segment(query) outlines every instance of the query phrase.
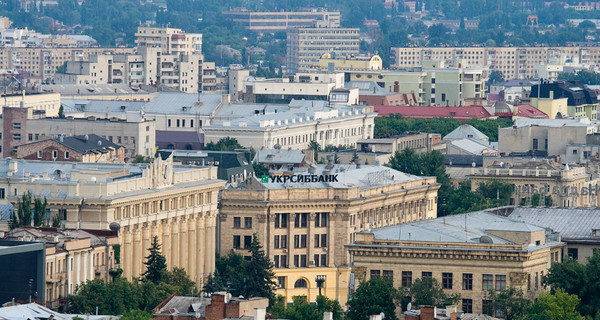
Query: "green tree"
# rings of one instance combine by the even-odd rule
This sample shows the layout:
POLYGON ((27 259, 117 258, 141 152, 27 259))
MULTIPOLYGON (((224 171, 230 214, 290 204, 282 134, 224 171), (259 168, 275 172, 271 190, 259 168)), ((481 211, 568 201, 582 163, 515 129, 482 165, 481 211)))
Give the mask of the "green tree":
POLYGON ((304 296, 296 296, 292 297, 293 301, 291 304, 286 306, 285 297, 280 295, 275 298, 275 303, 270 306, 269 311, 275 319, 303 320, 321 319, 324 312, 333 312, 333 320, 341 320, 343 313, 342 309, 338 302, 321 295, 316 297, 316 304, 310 304, 304 296))
POLYGON ((412 283, 409 288, 403 288, 401 292, 406 296, 410 296, 414 305, 431 305, 441 307, 451 304, 456 304, 460 298, 460 294, 446 294, 438 280, 434 278, 417 278, 412 283))
POLYGON ((53 228, 57 228, 61 227, 61 219, 59 214, 57 213, 53 215, 52 214, 51 225, 53 228))
POLYGON ((488 85, 490 84, 494 84, 503 82, 505 81, 504 76, 502 72, 497 70, 492 70, 489 75, 488 80, 488 85))
POLYGON ((135 163, 148 163, 152 162, 152 161, 151 157, 148 156, 144 157, 143 155, 137 154, 133 160, 132 162, 135 163))
POLYGON ((22 226, 31 226, 32 222, 32 214, 33 214, 31 206, 31 193, 27 192, 18 200, 17 207, 17 211, 11 211, 10 219, 11 219, 10 223, 10 227, 14 228, 22 226))
POLYGON ((64 119, 65 117, 64 110, 64 106, 61 104, 60 108, 59 106, 58 116, 60 119, 64 119))
POLYGON ((266 256, 262 246, 260 243, 256 234, 254 234, 252 242, 249 249, 251 256, 246 268, 248 275, 246 283, 246 292, 245 297, 266 297, 273 301, 274 297, 274 291, 276 287, 275 278, 275 274, 273 271, 273 264, 270 259, 266 256))
POLYGON ((393 283, 391 279, 387 277, 372 278, 368 281, 362 282, 357 289, 352 295, 348 301, 348 307, 347 318, 351 320, 361 320, 368 319, 370 315, 384 313, 386 319, 396 320, 395 309, 400 296, 398 290, 393 287, 393 283))
POLYGON ((318 161, 319 157, 318 158, 318 153, 320 149, 320 147, 319 143, 313 140, 314 141, 310 141, 309 144, 308 149, 314 151, 314 161, 318 161))
POLYGON ((143 275, 144 281, 149 281, 158 284, 164 278, 166 270, 167 270, 166 259, 160 252, 160 245, 158 242, 158 236, 154 236, 152 240, 151 247, 148 249, 150 254, 146 257, 146 261, 144 263, 146 266, 146 270, 143 275))
POLYGON ((525 315, 525 311, 529 304, 529 300, 525 299, 523 296, 523 291, 514 287, 509 287, 505 290, 501 291, 490 291, 490 295, 492 302, 492 306, 494 310, 499 311, 504 315, 506 320, 520 319, 525 315))
POLYGON ((269 173, 269 169, 263 164, 256 162, 254 162, 252 163, 254 172, 256 177, 260 177, 264 175, 268 175, 269 173))
POLYGON ((580 301, 579 297, 567 293, 562 289, 557 289, 554 294, 546 293, 542 293, 535 301, 532 305, 527 308, 526 312, 527 316, 524 318, 527 320, 583 320, 584 318, 576 309, 580 301))
POLYGON ((43 202, 42 200, 38 198, 34 198, 34 218, 33 220, 34 226, 40 226, 46 223, 45 218, 47 204, 47 200, 44 196, 44 198, 43 202))
POLYGON ((191 280, 184 269, 178 267, 174 267, 172 271, 165 271, 163 279, 164 283, 171 285, 175 287, 180 288, 178 293, 182 295, 189 295, 198 296, 199 292, 194 281, 191 280))
POLYGON ((152 320, 153 318, 152 313, 146 311, 133 309, 125 313, 120 319, 123 320, 152 320))
POLYGON ((212 142, 207 143, 204 148, 205 150, 226 151, 233 151, 236 149, 243 149, 244 147, 240 145, 237 139, 229 137, 220 138, 216 143, 212 142))

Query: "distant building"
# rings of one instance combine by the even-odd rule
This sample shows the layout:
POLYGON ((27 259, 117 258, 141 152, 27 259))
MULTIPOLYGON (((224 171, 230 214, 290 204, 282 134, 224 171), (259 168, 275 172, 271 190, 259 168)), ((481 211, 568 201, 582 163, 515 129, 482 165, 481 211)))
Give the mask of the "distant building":
POLYGON ((334 52, 327 52, 322 55, 319 61, 318 66, 320 70, 328 70, 332 63, 335 70, 382 70, 382 61, 380 56, 376 55, 369 55, 361 56, 363 55, 353 56, 340 56, 334 52))
POLYGON ((138 27, 137 31, 135 35, 136 39, 135 42, 137 47, 148 47, 159 48, 159 52, 163 55, 202 55, 202 34, 188 34, 179 28, 161 27, 138 27))
POLYGON ((314 150, 308 150, 304 151, 296 149, 262 149, 257 150, 253 162, 263 164, 271 170, 276 171, 282 169, 290 171, 294 171, 294 168, 307 167, 311 166, 314 162, 314 150))
POLYGON ((28 143, 17 146, 16 157, 29 160, 60 161, 89 162, 99 163, 100 162, 124 162, 125 156, 125 148, 99 136, 94 134, 88 134, 79 136, 61 136, 57 138, 28 143))
POLYGON ((467 124, 463 124, 448 134, 443 139, 447 147, 446 154, 453 155, 473 155, 496 156, 498 155, 497 146, 490 144, 489 139, 487 136, 472 126, 467 124))
POLYGON ((596 92, 580 82, 560 81, 532 85, 530 97, 532 105, 543 111, 553 119, 569 117, 578 118, 586 117, 592 120, 596 120, 597 116, 599 103, 596 92), (546 107, 545 100, 550 102, 567 98, 567 114, 561 113, 561 111, 556 112, 553 108, 546 107))
POLYGON ((418 101, 417 96, 413 93, 403 93, 387 91, 381 87, 374 81, 352 81, 345 84, 346 88, 359 88, 359 104, 364 105, 388 105, 392 106, 396 105, 418 105, 418 101))
POLYGON ((331 161, 326 165, 318 165, 307 168, 297 168, 257 180, 251 178, 245 183, 221 191, 220 210, 220 254, 226 254, 232 250, 247 256, 253 233, 257 235, 269 259, 274 263, 278 286, 276 293, 286 296, 286 301, 291 302, 293 296, 305 296, 308 302, 314 302, 318 294, 315 283, 315 275, 325 276, 322 294, 345 305, 348 294, 350 276, 349 257, 343 244, 351 242, 359 231, 377 227, 412 221, 435 218, 437 211, 437 192, 439 186, 434 177, 420 177, 400 172, 383 166, 351 165, 338 165, 331 161))
POLYGON ((241 8, 236 8, 234 10, 223 12, 224 16, 246 27, 246 29, 258 32, 268 32, 273 33, 281 31, 285 31, 289 28, 294 28, 311 27, 317 21, 322 21, 330 23, 334 27, 339 27, 341 18, 340 12, 332 12, 322 8, 302 11, 279 11, 263 12, 251 11, 241 8))
MULTIPOLYGON (((2 285, 0 288, 0 300, 3 303, 11 301, 14 297, 15 301, 26 302, 30 299, 39 301, 43 303, 46 300, 45 291, 45 259, 46 249, 44 243, 33 243, 26 241, 18 241, 0 240, 0 281, 2 285)), ((0 318, 2 318, 2 312, 5 308, 0 308, 0 318)))
POLYGON ((476 313, 493 314, 490 290, 502 291, 510 287, 514 287, 523 290, 525 298, 533 299, 547 290, 542 283, 542 279, 553 263, 563 261, 561 251, 565 244, 560 241, 560 237, 534 225, 499 216, 488 212, 473 212, 428 220, 418 221, 357 232, 352 243, 345 246, 350 253, 355 282, 350 284, 350 288, 357 288, 360 283, 376 277, 388 277, 393 280, 394 287, 408 288, 416 278, 435 278, 446 292, 457 293, 462 297, 457 307, 465 313, 476 313))
POLYGON ((334 52, 339 56, 355 56, 359 54, 360 40, 360 29, 356 28, 341 28, 332 24, 323 24, 317 23, 315 27, 309 27, 291 28, 287 30, 287 47, 286 51, 287 71, 288 74, 294 74, 298 72, 307 72, 314 66, 318 66, 321 56, 326 53, 334 52))
POLYGON ((45 306, 54 310, 66 307, 66 297, 74 292, 77 286, 94 279, 110 280, 110 271, 115 271, 119 264, 120 257, 115 257, 114 245, 118 244, 117 232, 100 230, 61 229, 42 227, 20 227, 11 230, 5 234, 5 240, 22 241, 36 243, 44 243, 46 247, 44 260, 45 264, 45 306))

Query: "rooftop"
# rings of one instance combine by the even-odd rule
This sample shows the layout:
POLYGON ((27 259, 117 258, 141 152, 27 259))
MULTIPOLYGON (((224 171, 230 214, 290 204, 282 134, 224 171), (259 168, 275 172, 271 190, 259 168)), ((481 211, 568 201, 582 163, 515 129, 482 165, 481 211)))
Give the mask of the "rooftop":
POLYGON ((449 118, 465 119, 476 118, 488 118, 493 116, 482 106, 443 107, 437 106, 385 106, 382 105, 374 107, 376 112, 381 116, 393 114, 399 114, 409 118, 440 118, 438 117, 449 118))
POLYGON ((260 163, 264 163, 268 164, 272 163, 281 164, 299 164, 303 162, 305 158, 305 154, 301 150, 291 149, 258 149, 256 153, 254 160, 260 163))
POLYGON ((90 320, 107 320, 118 319, 118 316, 102 315, 85 315, 65 314, 59 313, 35 303, 25 304, 0 308, 0 320, 45 320, 49 319, 60 320, 71 320, 77 316, 83 319, 90 320))
POLYGON ((600 209, 554 208, 537 208, 515 207, 511 214, 507 217, 511 219, 521 221, 544 228, 550 228, 555 232, 559 233, 564 240, 581 240, 600 241, 600 231, 594 236, 593 229, 600 229, 600 209))
POLYGON ((479 140, 484 141, 489 141, 489 137, 484 134, 480 131, 471 125, 467 124, 463 124, 457 128, 452 131, 443 138, 445 140, 462 139, 467 138, 479 140))

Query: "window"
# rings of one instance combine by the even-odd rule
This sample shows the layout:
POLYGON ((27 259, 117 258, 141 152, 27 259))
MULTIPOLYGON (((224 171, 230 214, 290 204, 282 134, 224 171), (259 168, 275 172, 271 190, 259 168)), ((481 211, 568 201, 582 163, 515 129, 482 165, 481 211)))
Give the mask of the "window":
POLYGON ((473 275, 464 273, 463 276, 463 290, 472 290, 473 279, 473 275))
POLYGON ((315 227, 325 227, 327 226, 328 214, 327 212, 323 212, 319 213, 316 213, 315 216, 315 227))
POLYGON ((13 129, 16 130, 20 130, 21 128, 21 123, 13 123, 13 129))
POLYGON ((278 288, 283 289, 285 288, 286 277, 284 276, 278 276, 277 278, 278 288))
POLYGON ((244 220, 245 224, 244 224, 246 229, 251 229, 252 227, 252 217, 245 217, 244 220))
POLYGON ((295 288, 308 288, 307 281, 303 279, 299 279, 295 282, 294 287, 295 288))
POLYGON ((327 266, 327 254, 321 254, 320 257, 321 261, 320 266, 327 266))
POLYGON ((238 235, 234 235, 233 238, 233 248, 239 249, 240 247, 240 236, 238 235))
POLYGON ((495 288, 497 291, 501 291, 506 289, 506 275, 496 275, 496 281, 495 288))
POLYGON ((275 268, 279 268, 279 255, 274 255, 274 266, 275 268))
POLYGON ((276 249, 280 248, 280 237, 279 235, 275 235, 274 238, 274 248, 276 249))
POLYGON ((393 270, 383 270, 383 276, 389 278, 393 280, 393 270))
POLYGON ((443 289, 452 289, 452 273, 442 273, 442 285, 443 289))
POLYGON ((379 270, 371 270, 370 273, 370 278, 376 278, 380 277, 381 273, 381 271, 379 270))
POLYGON ((251 245, 252 241, 252 236, 244 236, 244 249, 249 249, 251 245))
POLYGON ((482 277, 482 290, 485 291, 493 290, 493 275, 489 274, 483 274, 482 277))
POLYGON ((568 258, 572 260, 578 260, 578 248, 568 248, 568 258))
POLYGON ((237 229, 241 228, 241 218, 239 217, 234 217, 233 220, 233 228, 237 229))
POLYGON ((29 133, 31 134, 28 134, 28 141, 33 141, 33 134, 29 133))
POLYGON ((171 127, 171 119, 168 119, 168 127, 171 127))
POLYGON ((4 188, 0 188, 0 199, 5 199, 5 190, 4 188))
POLYGON ((301 235, 300 238, 300 248, 306 248, 307 246, 307 235, 301 235))
POLYGON ((422 272, 422 279, 427 279, 427 278, 431 279, 432 277, 432 272, 422 272))
POLYGON ((492 301, 490 300, 482 300, 482 313, 488 315, 492 315, 492 310, 493 312, 492 305, 492 301))
POLYGON ((465 313, 471 313, 473 312, 472 303, 472 299, 462 299, 462 311, 465 313))
POLYGON ((65 151, 64 156, 65 159, 69 159, 70 157, 70 152, 69 151, 65 151))
POLYGON ((534 138, 532 144, 533 142, 533 150, 537 150, 538 148, 538 139, 534 138))
POLYGON ((14 134, 13 136, 13 140, 18 141, 22 140, 21 139, 21 134, 14 134))
POLYGON ((307 267, 307 255, 300 255, 300 267, 307 267))
POLYGON ((281 255, 280 258, 281 259, 280 264, 281 268, 285 268, 288 267, 287 259, 287 255, 281 255))
POLYGON ((42 158, 43 156, 43 151, 42 150, 38 150, 37 155, 38 158, 42 158))
POLYGON ((52 153, 52 157, 53 159, 57 159, 58 155, 58 151, 57 150, 53 150, 52 153))
POLYGON ((402 287, 409 287, 412 283, 412 271, 402 271, 402 287))
POLYGON ((281 235, 280 247, 284 249, 288 247, 287 244, 287 235, 281 235))
POLYGON ((288 213, 279 213, 275 215, 275 220, 274 225, 275 223, 275 228, 287 228, 288 223, 288 213))
POLYGON ((445 102, 446 100, 446 95, 447 94, 443 93, 442 92, 441 97, 442 102, 445 102))
POLYGON ((308 217, 308 213, 296 213, 295 216, 295 228, 306 228, 307 226, 308 217))

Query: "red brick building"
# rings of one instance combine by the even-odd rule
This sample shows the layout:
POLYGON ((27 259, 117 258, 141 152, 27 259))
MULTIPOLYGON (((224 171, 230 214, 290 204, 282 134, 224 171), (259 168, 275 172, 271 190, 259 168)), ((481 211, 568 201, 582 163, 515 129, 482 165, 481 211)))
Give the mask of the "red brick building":
POLYGON ((124 162, 125 158, 125 148, 95 134, 79 136, 63 137, 62 136, 56 139, 49 139, 20 145, 16 147, 16 157, 29 160, 58 161, 87 162, 124 162))
POLYGON ((243 317, 253 318, 255 320, 264 320, 269 302, 267 298, 252 298, 248 299, 240 298, 232 298, 229 293, 212 293, 211 298, 191 297, 186 297, 173 294, 158 305, 153 311, 153 318, 156 320, 210 320, 233 319, 239 319, 243 317))

